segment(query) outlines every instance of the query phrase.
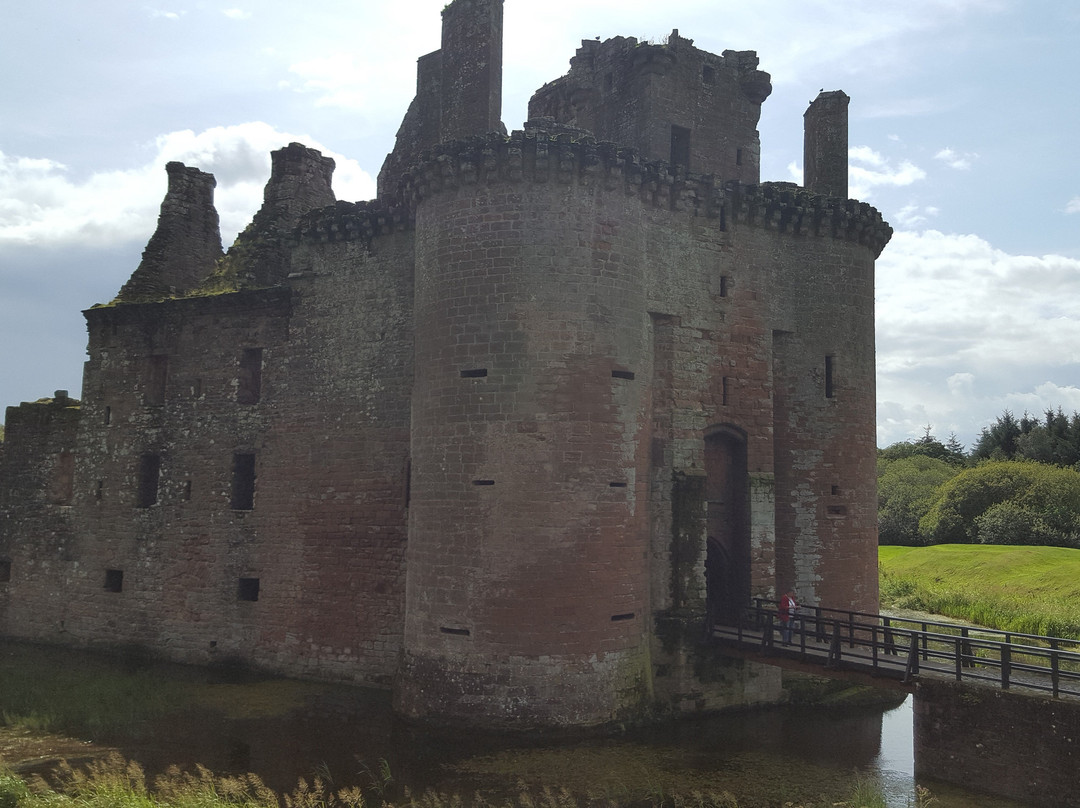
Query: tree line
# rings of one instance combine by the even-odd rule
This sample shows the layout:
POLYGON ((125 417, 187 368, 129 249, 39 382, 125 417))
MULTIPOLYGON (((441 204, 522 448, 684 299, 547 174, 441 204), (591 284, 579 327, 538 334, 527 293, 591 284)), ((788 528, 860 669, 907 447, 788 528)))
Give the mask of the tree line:
POLYGON ((1006 409, 991 426, 984 428, 969 453, 953 434, 943 443, 935 437, 928 426, 924 435, 915 441, 899 442, 877 452, 879 543, 906 545, 962 543, 1049 545, 1080 548, 1080 414, 1067 415, 1060 409, 1046 411, 1042 420, 1025 414, 1019 419, 1006 409))

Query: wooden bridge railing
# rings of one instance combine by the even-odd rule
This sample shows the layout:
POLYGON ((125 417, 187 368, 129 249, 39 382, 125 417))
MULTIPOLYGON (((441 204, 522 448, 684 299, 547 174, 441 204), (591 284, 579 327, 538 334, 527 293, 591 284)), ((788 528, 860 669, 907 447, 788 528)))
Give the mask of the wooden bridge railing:
MULTIPOLYGON (((1050 693, 1053 697, 1080 696, 1080 641, 927 620, 819 607, 801 607, 792 629, 792 650, 807 659, 820 659, 826 667, 862 666, 879 675, 901 676, 907 682, 922 671, 955 676, 956 681, 971 680, 1050 693)), ((780 628, 776 601, 757 599, 742 612, 738 626, 731 627, 739 644, 759 644, 766 653, 773 651, 780 628)))

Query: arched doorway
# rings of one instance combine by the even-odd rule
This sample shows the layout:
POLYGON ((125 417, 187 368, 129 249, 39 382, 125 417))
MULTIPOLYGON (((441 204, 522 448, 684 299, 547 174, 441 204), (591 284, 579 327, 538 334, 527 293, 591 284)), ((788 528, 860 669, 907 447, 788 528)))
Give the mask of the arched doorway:
POLYGON ((707 514, 706 595, 707 614, 712 621, 731 622, 737 618, 740 609, 750 601, 750 531, 746 436, 742 431, 732 427, 722 426, 709 431, 705 439, 705 455, 707 514))

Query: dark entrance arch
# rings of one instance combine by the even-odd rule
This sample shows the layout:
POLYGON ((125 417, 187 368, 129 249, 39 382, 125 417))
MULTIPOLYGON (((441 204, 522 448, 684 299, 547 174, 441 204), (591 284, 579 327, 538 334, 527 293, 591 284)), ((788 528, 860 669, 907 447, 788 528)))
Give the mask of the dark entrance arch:
POLYGON ((740 429, 723 426, 709 431, 705 438, 705 459, 708 539, 706 557, 706 605, 709 618, 722 623, 736 620, 740 608, 750 601, 750 528, 746 436, 740 429))

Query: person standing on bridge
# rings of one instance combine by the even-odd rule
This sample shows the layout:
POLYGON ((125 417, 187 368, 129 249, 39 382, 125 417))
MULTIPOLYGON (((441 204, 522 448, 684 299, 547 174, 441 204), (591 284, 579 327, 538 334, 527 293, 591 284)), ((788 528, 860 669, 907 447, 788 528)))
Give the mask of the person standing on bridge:
POLYGON ((796 597, 793 589, 789 589, 783 596, 780 601, 778 612, 781 628, 781 634, 783 643, 787 645, 791 643, 792 628, 796 619, 798 608, 796 597))

